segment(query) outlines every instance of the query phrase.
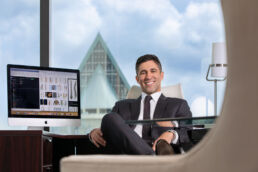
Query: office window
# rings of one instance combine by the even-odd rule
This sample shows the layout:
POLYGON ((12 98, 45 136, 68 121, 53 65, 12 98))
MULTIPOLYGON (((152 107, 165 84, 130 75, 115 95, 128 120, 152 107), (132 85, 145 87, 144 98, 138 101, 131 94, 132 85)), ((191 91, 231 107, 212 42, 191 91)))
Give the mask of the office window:
MULTIPOLYGON (((51 1, 50 56, 50 62, 52 67, 73 68, 81 70, 81 94, 87 89, 87 85, 96 73, 96 69, 100 68, 101 78, 106 78, 104 82, 108 84, 109 92, 113 97, 112 101, 124 98, 132 85, 136 85, 134 64, 138 56, 148 53, 156 54, 162 62, 165 75, 162 85, 166 86, 178 83, 182 83, 184 96, 191 108, 194 116, 202 116, 213 115, 213 83, 205 80, 206 73, 211 62, 211 50, 212 42, 221 42, 225 41, 221 8, 218 0, 201 0, 187 1, 177 0, 121 1, 98 0, 94 1, 82 0, 73 2, 66 0, 62 1, 51 1)), ((4 82, 0 82, 0 95, 4 101, 0 105, 2 112, 0 116, 0 128, 8 128, 7 121, 6 64, 10 63, 28 65, 39 65, 39 1, 23 1, 19 0, 14 2, 3 0, 0 4, 0 77, 4 82)), ((218 113, 220 110, 223 99, 225 82, 218 82, 218 113)), ((102 115, 113 107, 99 107, 89 108, 87 112, 95 112, 101 114, 94 117, 100 120, 102 115)), ((97 127, 91 124, 86 124, 76 131, 85 132, 91 129, 86 126, 97 127)), ((83 109, 83 120, 89 120, 86 114, 87 109, 83 109)))
POLYGON ((6 0, 1 0, 0 5, 0 69, 0 77, 1 81, 0 86, 0 94, 1 100, 0 107, 1 111, 0 118, 0 129, 22 129, 26 127, 9 127, 7 121, 7 73, 6 69, 7 64, 35 65, 38 66, 39 64, 39 5, 39 1, 28 1, 18 0, 14 2, 6 0))
MULTIPOLYGON (((102 70, 111 89, 117 100, 124 98, 128 91, 128 86, 137 85, 135 78, 135 62, 138 57, 146 53, 156 54, 161 60, 165 74, 163 82, 163 86, 172 85, 178 83, 182 84, 184 96, 192 110, 194 116, 203 116, 214 115, 213 82, 207 82, 205 78, 209 65, 211 62, 211 48, 213 42, 224 42, 224 32, 221 8, 218 0, 205 0, 183 1, 179 0, 121 1, 117 0, 111 1, 106 0, 102 1, 77 1, 72 3, 69 1, 52 1, 52 21, 51 25, 52 39, 52 66, 59 67, 76 68, 81 70, 81 83, 82 92, 87 92, 87 85, 94 80, 95 73, 100 65, 102 70)), ((223 100, 225 82, 218 82, 218 113, 223 100)), ((104 113, 103 109, 113 107, 100 107, 96 104, 96 110, 85 107, 87 112, 96 112, 94 119, 91 119, 95 121, 98 115, 100 120, 104 113)), ((90 131, 84 124, 93 127, 89 124, 90 118, 86 113, 81 115, 88 122, 82 122, 84 130, 90 131)), ((85 98, 91 101, 91 96, 85 98)))

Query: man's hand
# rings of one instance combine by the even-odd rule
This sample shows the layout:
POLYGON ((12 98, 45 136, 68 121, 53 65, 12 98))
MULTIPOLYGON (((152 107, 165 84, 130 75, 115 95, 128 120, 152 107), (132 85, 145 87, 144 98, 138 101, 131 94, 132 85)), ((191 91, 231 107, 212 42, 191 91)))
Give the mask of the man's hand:
MULTIPOLYGON (((172 132, 168 132, 168 131, 163 133, 154 141, 152 149, 155 151, 156 147, 156 144, 158 140, 163 139, 169 143, 170 144, 173 139, 174 135, 172 132)), ((158 125, 162 127, 174 127, 171 121, 163 121, 161 122, 156 122, 157 124, 158 125)))
POLYGON ((93 129, 90 133, 89 136, 94 145, 99 148, 100 146, 100 145, 104 147, 106 146, 106 142, 103 137, 103 134, 100 128, 95 128, 97 129, 93 129))
POLYGON ((174 136, 175 135, 171 132, 167 131, 163 133, 154 141, 152 148, 155 152, 156 146, 156 144, 158 140, 162 139, 166 141, 170 144, 174 136))
POLYGON ((162 121, 160 122, 156 122, 157 125, 163 127, 174 127, 174 126, 171 121, 162 121))

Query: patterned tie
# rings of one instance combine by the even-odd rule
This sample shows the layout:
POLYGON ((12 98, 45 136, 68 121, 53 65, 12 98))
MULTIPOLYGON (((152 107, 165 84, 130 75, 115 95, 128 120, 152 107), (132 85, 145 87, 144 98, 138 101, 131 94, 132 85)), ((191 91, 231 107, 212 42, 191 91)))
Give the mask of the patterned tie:
MULTIPOLYGON (((146 119, 150 119, 150 101, 152 98, 152 97, 148 95, 145 97, 144 104, 144 112, 143 117, 144 121, 146 119)), ((143 125, 142 134, 142 138, 147 141, 150 141, 151 137, 151 125, 149 124, 145 124, 143 125)))

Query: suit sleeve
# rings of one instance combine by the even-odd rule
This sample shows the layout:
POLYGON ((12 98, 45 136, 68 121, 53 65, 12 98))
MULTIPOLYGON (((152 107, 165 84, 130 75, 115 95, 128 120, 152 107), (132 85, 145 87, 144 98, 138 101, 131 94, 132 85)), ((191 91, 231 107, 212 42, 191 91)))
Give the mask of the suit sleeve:
MULTIPOLYGON (((184 118, 193 116, 188 105, 186 101, 184 100, 177 100, 177 105, 176 103, 171 101, 169 106, 173 106, 175 107, 170 109, 175 109, 176 107, 176 110, 172 112, 174 114, 168 117, 169 118, 180 118, 184 117, 184 118)), ((187 129, 175 129, 175 130, 177 133, 179 138, 177 139, 176 143, 172 143, 176 146, 180 146, 185 143, 189 143, 190 140, 187 133, 187 129)), ((156 139, 164 132, 171 130, 171 128, 169 127, 161 127, 157 125, 153 125, 152 131, 152 135, 154 139, 156 139)), ((181 123, 181 121, 179 121, 179 127, 180 127, 181 123)))
MULTIPOLYGON (((182 127, 176 130, 179 136, 179 139, 177 145, 179 145, 183 147, 183 149, 187 151, 191 146, 191 142, 187 132, 189 128, 183 127, 181 126, 186 126, 184 125, 189 124, 189 121, 179 121, 179 128, 180 126, 182 127)), ((177 112, 176 117, 180 117, 191 118, 192 116, 192 114, 188 105, 186 101, 183 101, 179 108, 177 112)))
POLYGON ((114 107, 112 108, 111 112, 119 113, 118 102, 116 102, 114 107))
POLYGON ((192 117, 192 114, 189 107, 187 102, 184 100, 179 107, 177 113, 176 112, 176 117, 190 117, 188 118, 192 117))

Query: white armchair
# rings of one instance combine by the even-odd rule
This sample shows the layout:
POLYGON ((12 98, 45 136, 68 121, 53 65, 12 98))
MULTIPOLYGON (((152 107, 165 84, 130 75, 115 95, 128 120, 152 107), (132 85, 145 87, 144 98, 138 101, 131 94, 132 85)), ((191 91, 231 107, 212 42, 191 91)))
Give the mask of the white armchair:
MULTIPOLYGON (((183 98, 183 94, 181 85, 179 82, 178 84, 164 87, 161 88, 161 92, 167 97, 170 97, 183 98)), ((133 85, 135 86, 132 86, 128 93, 126 97, 128 99, 134 99, 140 96, 141 92, 141 88, 139 86, 133 85)))

